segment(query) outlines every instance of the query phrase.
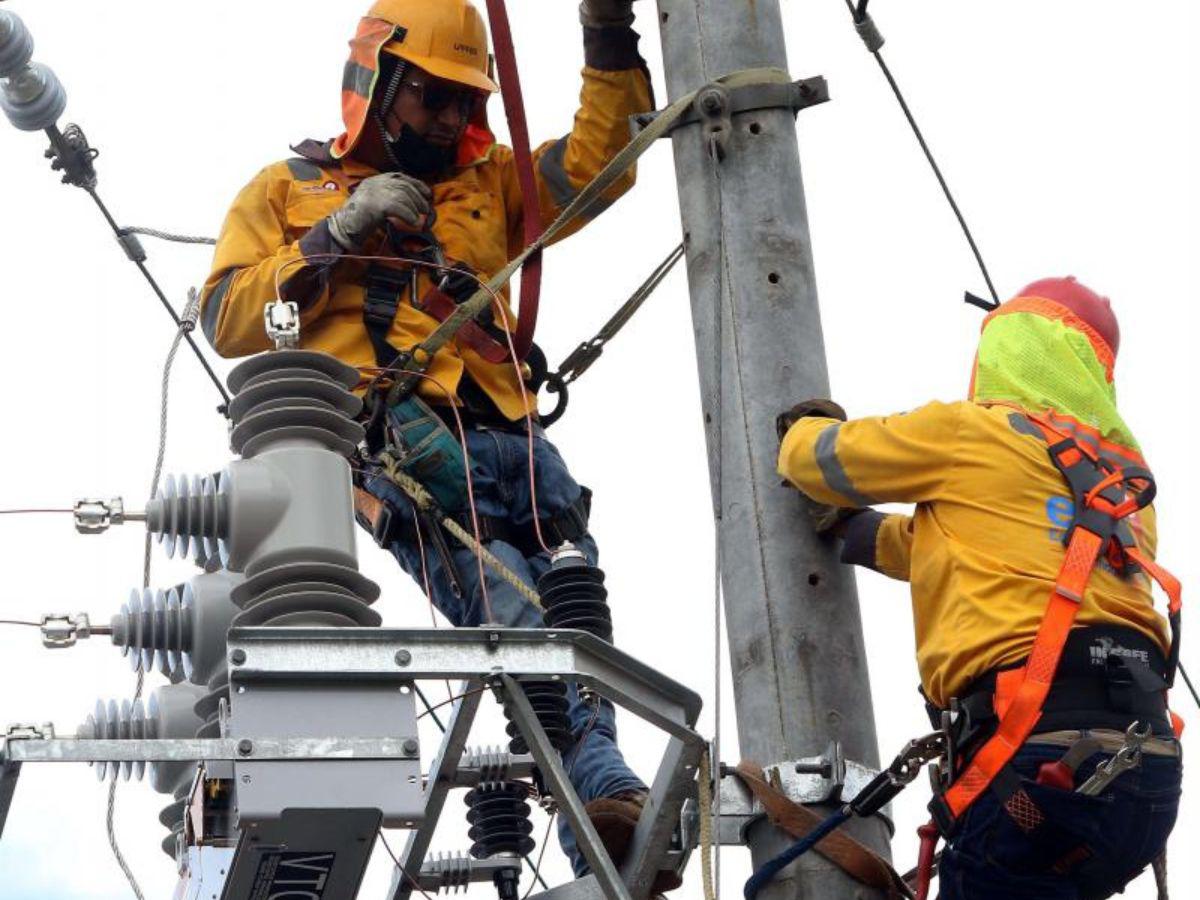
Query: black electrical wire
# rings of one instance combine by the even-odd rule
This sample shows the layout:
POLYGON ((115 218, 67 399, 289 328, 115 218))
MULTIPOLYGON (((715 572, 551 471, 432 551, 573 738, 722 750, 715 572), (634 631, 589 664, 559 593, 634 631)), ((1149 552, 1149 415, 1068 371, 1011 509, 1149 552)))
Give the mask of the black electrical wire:
POLYGON ((1190 678, 1182 662, 1178 663, 1178 670, 1182 676, 1191 695, 1198 708, 1200 708, 1200 695, 1190 678))
MULTIPOLYGON (((994 303, 999 304, 999 298, 981 252, 965 218, 896 80, 878 48, 868 44, 868 49, 877 62, 900 106, 962 230, 985 281, 994 303)), ((854 0, 844 0, 857 27, 867 22, 867 7, 870 0, 860 0, 856 8, 854 0)))
POLYGON ((441 732, 445 733, 446 729, 445 726, 437 715, 433 706, 432 706, 424 693, 418 685, 414 684, 414 689, 418 697, 426 709, 426 714, 432 717, 433 720, 441 732))
MULTIPOLYGON (((184 337, 206 373, 222 397, 222 411, 225 412, 230 401, 228 393, 190 333, 185 333, 184 337)), ((144 277, 177 327, 182 327, 182 321, 159 285, 142 260, 130 257, 144 277)), ((118 239, 122 240, 125 233, 115 220, 93 187, 84 189, 92 198, 118 239)))

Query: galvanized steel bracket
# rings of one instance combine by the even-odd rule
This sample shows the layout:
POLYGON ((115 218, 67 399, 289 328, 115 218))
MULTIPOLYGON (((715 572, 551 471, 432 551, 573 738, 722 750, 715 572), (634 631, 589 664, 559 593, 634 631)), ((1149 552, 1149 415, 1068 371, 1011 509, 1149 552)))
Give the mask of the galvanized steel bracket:
MULTIPOLYGON (((715 82, 698 92, 695 108, 686 114, 668 131, 668 135, 676 129, 705 122, 718 115, 730 121, 735 116, 753 111, 779 108, 790 109, 796 114, 805 109, 828 102, 830 98, 828 84, 824 76, 816 76, 789 83, 760 83, 729 89, 715 82)), ((637 135, 660 115, 660 110, 630 116, 632 134, 637 135)))
MULTIPOLYGON (((846 758, 839 742, 832 742, 823 754, 769 765, 763 769, 764 779, 794 803, 804 805, 821 805, 844 802, 852 799, 878 775, 878 771, 846 758)), ((747 829, 765 815, 765 811, 741 779, 729 774, 720 778, 720 814, 719 841, 725 845, 744 845, 747 829)))

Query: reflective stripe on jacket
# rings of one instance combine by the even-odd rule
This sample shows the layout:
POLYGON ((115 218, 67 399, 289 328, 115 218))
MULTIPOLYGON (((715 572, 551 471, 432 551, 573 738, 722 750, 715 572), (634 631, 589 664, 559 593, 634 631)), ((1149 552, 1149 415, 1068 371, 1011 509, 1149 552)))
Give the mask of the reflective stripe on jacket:
MULTIPOLYGON (((1066 484, 1051 462, 1044 439, 1016 409, 967 402, 933 403, 907 414, 846 422, 811 417, 797 422, 784 438, 779 460, 779 473, 816 501, 842 506, 867 506, 882 503, 916 503, 914 516, 868 513, 850 520, 844 559, 911 582, 918 664, 924 689, 933 703, 943 706, 969 683, 996 667, 1016 662, 1028 655, 1064 556, 1063 535, 1072 518, 1072 501, 1066 484)), ((1094 574, 1077 620, 1079 625, 1114 624, 1135 627, 1168 649, 1167 622, 1153 610, 1149 581, 1143 574, 1126 581, 1103 567, 1094 574)), ((1142 551, 1153 557, 1157 544, 1153 507, 1129 520, 1142 551)))
MULTIPOLYGON (((343 259, 323 220, 344 203, 354 185, 377 172, 350 157, 340 162, 299 158, 267 166, 240 192, 225 221, 202 297, 201 323, 206 336, 220 355, 235 358, 269 349, 263 326, 263 307, 275 298, 278 275, 284 298, 301 304, 301 347, 326 352, 364 371, 364 382, 377 362, 363 323, 365 262, 343 259)), ((463 261, 486 280, 523 249, 522 204, 512 150, 495 144, 481 158, 432 186, 437 217, 434 231, 450 263, 463 261)), ((609 71, 584 67, 581 103, 571 134, 537 147, 534 156, 543 220, 552 220, 630 139, 629 116, 652 109, 649 81, 643 69, 609 71)), ((472 350, 450 345, 438 353, 427 374, 438 383, 423 381, 419 392, 435 403, 447 403, 446 392, 455 393, 465 368, 508 418, 515 420, 525 413, 513 365, 487 363, 472 350)), ((429 335, 439 322, 404 298, 388 339, 396 349, 410 348, 429 335)), ((634 185, 632 169, 568 231, 576 231, 634 185)), ((362 252, 380 253, 383 239, 375 239, 362 252)), ((505 292, 506 314, 512 328, 516 322, 505 292)), ((429 277, 421 277, 420 293, 429 286, 429 277)))

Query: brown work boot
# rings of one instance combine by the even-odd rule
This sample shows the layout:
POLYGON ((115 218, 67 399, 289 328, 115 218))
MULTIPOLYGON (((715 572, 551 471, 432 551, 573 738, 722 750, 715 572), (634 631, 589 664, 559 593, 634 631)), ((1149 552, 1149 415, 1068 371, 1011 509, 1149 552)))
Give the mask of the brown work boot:
MULTIPOLYGON (((628 852, 633 835, 648 796, 647 791, 628 791, 609 798, 599 798, 588 803, 585 809, 604 847, 616 865, 620 867, 628 852)), ((659 871, 652 886, 652 892, 657 893, 674 890, 681 886, 682 881, 675 872, 659 871)))

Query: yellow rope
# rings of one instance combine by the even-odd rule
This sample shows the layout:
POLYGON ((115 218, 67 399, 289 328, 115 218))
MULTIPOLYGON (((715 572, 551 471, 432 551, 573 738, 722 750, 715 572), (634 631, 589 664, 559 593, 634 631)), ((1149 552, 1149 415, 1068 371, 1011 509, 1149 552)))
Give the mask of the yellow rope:
POLYGON ((716 900, 713 875, 713 786, 710 750, 707 746, 700 760, 698 794, 700 824, 701 870, 704 900, 716 900))
POLYGON ((501 578, 507 582, 538 609, 544 611, 538 594, 496 556, 489 551, 456 521, 438 513, 433 498, 419 482, 401 470, 397 462, 386 453, 378 457, 384 466, 385 473, 412 501, 421 511, 432 511, 439 516, 439 521, 446 530, 474 553, 501 578))

